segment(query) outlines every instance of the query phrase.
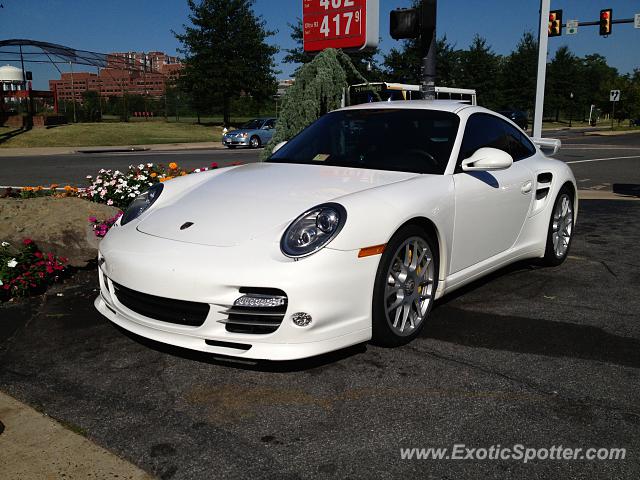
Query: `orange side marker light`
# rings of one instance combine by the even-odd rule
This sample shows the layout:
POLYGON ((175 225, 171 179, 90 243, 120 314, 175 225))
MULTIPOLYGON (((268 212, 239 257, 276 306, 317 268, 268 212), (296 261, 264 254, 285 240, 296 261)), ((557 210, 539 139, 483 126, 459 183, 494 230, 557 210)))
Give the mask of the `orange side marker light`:
POLYGON ((358 254, 358 258, 362 258, 364 257, 382 254, 386 246, 386 244, 381 244, 383 245, 378 245, 369 247, 361 248, 358 254))

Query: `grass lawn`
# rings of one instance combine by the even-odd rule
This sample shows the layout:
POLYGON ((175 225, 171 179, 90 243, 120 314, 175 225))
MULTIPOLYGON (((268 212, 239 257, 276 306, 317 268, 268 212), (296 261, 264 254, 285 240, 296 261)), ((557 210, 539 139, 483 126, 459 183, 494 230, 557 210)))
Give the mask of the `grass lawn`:
POLYGON ((183 123, 167 123, 163 121, 139 121, 124 123, 84 123, 64 125, 51 128, 37 128, 24 132, 8 127, 0 127, 0 148, 14 148, 72 146, 98 146, 133 145, 167 143, 177 143, 221 141, 221 127, 215 127, 203 125, 183 123))

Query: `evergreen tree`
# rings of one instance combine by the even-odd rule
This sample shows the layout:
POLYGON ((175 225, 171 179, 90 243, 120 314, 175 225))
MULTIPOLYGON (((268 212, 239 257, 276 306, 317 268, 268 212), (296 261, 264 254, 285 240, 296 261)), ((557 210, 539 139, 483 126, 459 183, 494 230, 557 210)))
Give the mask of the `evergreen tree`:
POLYGON ((537 75, 538 43, 531 32, 525 32, 514 51, 506 58, 503 64, 502 73, 503 107, 520 109, 524 111, 533 110, 535 102, 535 95, 537 75))
POLYGON ((180 87, 189 92, 198 106, 209 104, 221 103, 225 125, 230 124, 230 111, 231 99, 242 94, 248 94, 254 97, 265 99, 274 94, 276 89, 274 56, 279 49, 266 43, 267 38, 276 33, 265 28, 265 22, 252 11, 254 0, 187 0, 191 12, 189 16, 190 25, 184 25, 184 33, 173 33, 183 46, 179 51, 185 56, 185 65, 179 80, 180 87))
POLYGON ((498 84, 498 80, 500 72, 500 57, 493 52, 485 39, 476 34, 469 49, 460 52, 460 87, 476 89, 478 104, 489 108, 498 108, 501 103, 501 91, 498 84))
MULTIPOLYGON (((379 55, 379 50, 376 46, 376 49, 364 51, 348 52, 343 52, 348 55, 359 74, 371 81, 375 81, 382 80, 382 73, 375 57, 379 55)), ((291 29, 291 37, 297 45, 293 48, 284 50, 288 53, 283 59, 283 63, 289 63, 298 64, 301 66, 313 60, 318 52, 304 52, 302 19, 298 19, 297 24, 287 24, 291 29)), ((355 79, 349 78, 350 81, 355 79)))
POLYGON ((571 52, 567 46, 561 46, 556 52, 554 57, 547 67, 547 71, 545 89, 545 111, 546 115, 555 117, 555 122, 559 121, 560 113, 567 112, 573 107, 572 104, 583 101, 583 96, 584 90, 578 83, 579 59, 571 52), (573 99, 570 98, 573 92, 573 99))
MULTIPOLYGON (((421 84, 422 53, 419 39, 404 40, 401 49, 392 48, 384 57, 383 64, 385 68, 384 77, 385 81, 413 84, 421 84)), ((436 86, 459 86, 460 66, 460 53, 444 36, 436 40, 436 86)))

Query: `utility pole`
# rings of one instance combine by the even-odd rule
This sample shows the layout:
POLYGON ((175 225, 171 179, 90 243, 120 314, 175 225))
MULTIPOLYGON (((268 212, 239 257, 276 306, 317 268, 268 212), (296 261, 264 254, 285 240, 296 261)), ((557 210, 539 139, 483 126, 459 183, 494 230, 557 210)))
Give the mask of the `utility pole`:
POLYGON ((435 100, 436 96, 435 92, 436 70, 436 24, 437 0, 422 0, 421 11, 421 16, 422 24, 420 40, 421 44, 421 49, 424 56, 422 60, 422 70, 421 89, 424 99, 431 100, 435 100))
POLYGON ((542 126, 544 98, 547 58, 549 20, 550 4, 550 0, 541 0, 540 5, 539 40, 538 64, 536 90, 535 104, 533 128, 533 138, 539 138, 542 136, 542 126))

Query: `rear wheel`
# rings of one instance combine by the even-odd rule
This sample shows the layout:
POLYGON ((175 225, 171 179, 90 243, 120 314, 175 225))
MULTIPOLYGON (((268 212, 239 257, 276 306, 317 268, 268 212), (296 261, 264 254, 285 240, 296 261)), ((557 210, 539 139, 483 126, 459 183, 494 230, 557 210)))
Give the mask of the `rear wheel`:
POLYGON ((557 266, 564 262, 568 254, 573 234, 574 218, 574 203, 573 196, 569 189, 563 188, 559 193, 555 202, 549 224, 545 253, 543 260, 544 264, 550 266, 557 266))
POLYGON ((376 276, 373 299, 372 324, 372 343, 384 346, 396 346, 408 343, 418 336, 432 307, 437 286, 438 258, 436 243, 421 227, 410 225, 400 229, 391 239, 382 255, 376 276))
POLYGON ((251 148, 258 148, 261 146, 261 142, 259 137, 257 136, 252 136, 250 140, 250 144, 251 148))

